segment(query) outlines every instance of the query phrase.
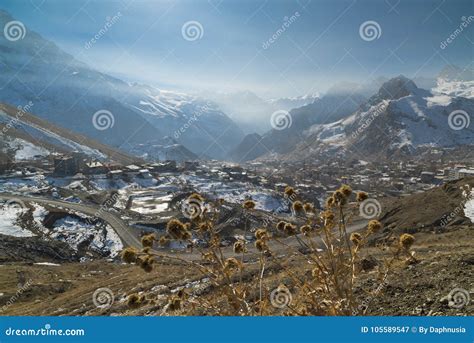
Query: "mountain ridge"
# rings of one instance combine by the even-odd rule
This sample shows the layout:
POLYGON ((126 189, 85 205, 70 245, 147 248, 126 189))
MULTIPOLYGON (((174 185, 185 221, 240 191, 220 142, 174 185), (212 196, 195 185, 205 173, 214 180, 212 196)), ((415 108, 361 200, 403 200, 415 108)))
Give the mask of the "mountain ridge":
POLYGON ((306 155, 303 150, 310 148, 311 154, 325 154, 338 152, 344 154, 350 153, 360 155, 366 158, 371 156, 375 158, 388 158, 394 154, 409 156, 414 155, 421 148, 429 147, 446 148, 474 145, 474 130, 470 127, 455 127, 456 123, 450 118, 454 115, 461 115, 458 119, 467 121, 465 125, 469 122, 469 113, 474 113, 474 99, 446 95, 442 97, 429 91, 417 87, 412 80, 399 76, 388 81, 382 86, 378 93, 373 96, 355 112, 351 115, 341 120, 325 125, 314 125, 308 131, 307 141, 313 142, 306 146, 302 143, 293 152, 296 159, 306 155))
MULTIPOLYGON (((22 106, 30 102, 34 103, 35 115, 50 122, 124 151, 136 153, 140 146, 152 143, 157 139, 172 135, 182 127, 189 126, 177 142, 188 147, 196 155, 209 155, 214 158, 224 158, 230 149, 244 137, 243 133, 236 124, 215 106, 203 107, 204 100, 178 93, 161 91, 149 86, 145 88, 129 84, 119 79, 93 69, 62 50, 55 43, 28 29, 23 40, 11 41, 2 35, 0 39, 0 62, 4 71, 0 76, 0 82, 3 86, 0 93, 0 101, 15 106, 22 106), (106 126, 97 128, 98 123, 93 120, 98 112, 107 112, 107 117, 101 116, 106 126), (160 108, 160 94, 165 94, 168 107, 160 108), (194 122, 189 120, 200 111, 199 120, 194 122), (162 111, 169 115, 155 116, 162 111), (179 102, 185 98, 184 104, 179 102), (225 137, 220 137, 225 131, 225 137)), ((0 16, 0 23, 2 27, 8 22, 15 19, 3 10, 0 16)), ((154 159, 159 156, 149 156, 154 159)))

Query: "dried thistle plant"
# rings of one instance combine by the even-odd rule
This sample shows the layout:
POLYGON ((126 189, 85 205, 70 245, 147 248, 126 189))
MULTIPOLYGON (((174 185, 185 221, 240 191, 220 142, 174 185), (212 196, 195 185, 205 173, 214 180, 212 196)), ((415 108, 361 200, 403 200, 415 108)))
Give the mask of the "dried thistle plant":
MULTIPOLYGON (((197 307, 207 310, 207 314, 248 316, 280 314, 295 315, 343 315, 364 314, 366 310, 360 311, 361 305, 356 293, 356 283, 363 270, 360 266, 363 250, 367 248, 371 239, 382 230, 382 224, 376 220, 371 220, 365 230, 349 233, 348 228, 358 209, 357 203, 368 198, 368 194, 363 192, 354 193, 349 186, 343 185, 327 199, 325 210, 317 214, 312 204, 298 198, 297 192, 288 186, 283 193, 293 198, 292 209, 295 217, 291 220, 278 222, 273 231, 265 227, 254 230, 255 243, 249 246, 245 238, 237 241, 227 249, 223 249, 217 223, 221 201, 211 202, 208 210, 188 223, 184 223, 177 219, 171 219, 167 225, 166 234, 158 239, 153 234, 142 237, 143 250, 128 248, 121 253, 124 262, 139 265, 145 272, 152 272, 157 265, 156 259, 166 260, 174 259, 200 271, 212 287, 215 298, 189 297, 179 294, 171 294, 163 310, 183 314, 193 314, 197 307), (156 240, 163 246, 174 240, 183 241, 197 249, 202 256, 200 260, 187 260, 179 256, 160 253, 152 249, 156 240), (270 269, 277 270, 288 284, 272 288, 270 269), (273 302, 272 295, 283 290, 287 297, 278 294, 278 299, 290 299, 284 310, 273 302), (301 266, 295 270, 290 265, 290 258, 300 256, 301 266), (193 237, 205 243, 204 247, 194 244, 193 237)), ((414 242, 413 235, 403 234, 392 248, 389 255, 372 276, 375 281, 386 280, 387 276, 394 267, 394 262, 404 256, 409 263, 417 262, 410 249, 414 242)), ((128 300, 129 307, 136 308, 145 303, 132 294, 128 300)), ((244 211, 255 211, 256 203, 252 200, 246 200, 242 205, 244 211)), ((190 196, 204 203, 203 196, 195 193, 190 196)), ((245 232, 250 230, 246 219, 245 232)))

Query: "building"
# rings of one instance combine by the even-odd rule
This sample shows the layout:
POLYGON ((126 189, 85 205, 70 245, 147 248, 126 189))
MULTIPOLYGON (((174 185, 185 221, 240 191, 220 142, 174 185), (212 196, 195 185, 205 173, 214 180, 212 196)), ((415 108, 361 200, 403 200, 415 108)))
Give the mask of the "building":
POLYGON ((149 169, 153 172, 158 172, 156 173, 163 172, 173 172, 177 171, 177 168, 176 161, 170 160, 168 161, 166 161, 158 163, 152 164, 149 169))
POLYGON ((240 173, 244 172, 244 169, 242 167, 238 166, 225 166, 222 168, 222 172, 223 171, 230 174, 231 173, 240 173))
POLYGON ((469 177, 469 176, 474 177, 474 169, 470 168, 463 168, 458 171, 458 173, 460 178, 469 177))
POLYGON ((456 168, 449 169, 447 178, 445 178, 449 181, 457 180, 461 179, 465 177, 474 176, 474 170, 473 168, 469 168, 461 167, 463 168, 458 168, 454 167, 456 168))
POLYGON ((139 166, 135 165, 132 164, 125 167, 125 172, 126 176, 131 177, 139 176, 138 175, 139 173, 141 168, 139 166))
POLYGON ((84 169, 84 166, 87 159, 87 155, 81 152, 77 151, 73 151, 70 156, 72 157, 77 167, 80 171, 84 169))
POLYGON ((4 173, 11 168, 12 164, 10 159, 7 154, 0 151, 0 173, 4 173))
POLYGON ((149 170, 147 169, 141 169, 140 171, 139 169, 139 174, 137 175, 141 178, 146 179, 151 179, 152 177, 152 176, 149 170))
POLYGON ((97 161, 90 161, 92 162, 85 163, 85 168, 84 172, 87 174, 92 175, 103 174, 107 173, 107 169, 101 162, 97 161))
POLYGON ((80 170, 79 166, 77 162, 77 159, 70 156, 60 156, 54 158, 54 174, 60 176, 72 176, 78 173, 80 170))
POLYGON ((185 161, 183 165, 184 169, 189 171, 196 170, 199 166, 199 162, 195 161, 185 161))
POLYGON ((426 184, 433 183, 433 182, 435 178, 435 173, 431 172, 422 172, 420 176, 420 179, 422 183, 428 183, 426 184))
POLYGON ((277 183, 273 186, 275 186, 275 191, 280 192, 284 192, 286 187, 289 185, 286 183, 277 183))
POLYGON ((123 175, 123 171, 121 170, 112 170, 107 173, 107 177, 113 180, 117 180, 121 179, 123 175))

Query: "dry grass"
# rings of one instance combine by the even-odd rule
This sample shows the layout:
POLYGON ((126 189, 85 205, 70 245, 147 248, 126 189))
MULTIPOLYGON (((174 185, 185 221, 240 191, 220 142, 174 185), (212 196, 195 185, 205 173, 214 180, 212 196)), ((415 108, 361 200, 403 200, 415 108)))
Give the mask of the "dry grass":
MULTIPOLYGON (((100 261, 64 264, 60 267, 25 264, 4 265, 0 267, 0 290, 6 295, 0 298, 0 307, 17 292, 20 281, 32 279, 31 290, 24 293, 1 315, 169 315, 185 313, 191 315, 214 315, 216 310, 193 305, 198 297, 200 302, 211 303, 222 308, 224 312, 230 312, 227 297, 220 287, 213 286, 208 281, 193 286, 192 282, 204 279, 201 272, 187 263, 173 263, 169 259, 156 262, 153 272, 147 273, 135 266, 100 261), (97 308, 93 303, 93 293, 100 287, 110 288, 116 297, 111 308, 97 308), (163 312, 171 295, 180 289, 185 289, 187 300, 182 303, 186 311, 163 312), (125 305, 129 294, 145 294, 150 300, 136 309, 125 305)), ((420 263, 407 265, 401 261, 395 263, 385 285, 377 297, 370 297, 380 284, 373 282, 379 272, 377 267, 361 271, 355 280, 354 293, 359 304, 371 299, 366 315, 474 315, 474 303, 463 309, 453 309, 439 301, 455 287, 470 289, 474 260, 474 239, 471 226, 453 228, 447 232, 431 231, 415 233, 416 241, 413 248, 420 263)), ((298 285, 286 273, 287 268, 301 280, 311 279, 307 256, 297 253, 285 258, 282 269, 269 257, 262 284, 265 298, 269 299, 270 293, 283 282, 294 295, 298 292, 298 285)), ((243 273, 243 283, 250 289, 254 288, 260 265, 252 257, 252 262, 247 263, 243 273)), ((369 246, 360 251, 360 260, 382 260, 388 254, 377 247, 369 246)), ((272 308, 271 315, 282 315, 292 311, 287 308, 272 308)), ((256 289, 247 297, 256 299, 259 294, 256 289)), ((233 278, 238 282, 239 274, 233 278)))
MULTIPOLYGON (((353 196, 359 202, 368 198, 366 193, 353 195, 350 186, 343 186, 328 199, 325 211, 317 214, 313 206, 298 199, 297 192, 291 188, 285 189, 285 195, 292 199, 292 208, 295 217, 304 220, 304 225, 299 226, 281 221, 277 226, 278 232, 273 234, 264 228, 253 230, 255 237, 256 261, 246 258, 249 242, 237 241, 234 245, 234 256, 226 255, 221 247, 221 239, 214 227, 218 217, 220 201, 204 205, 205 201, 200 195, 194 194, 187 202, 195 204, 190 221, 185 224, 174 218, 168 223, 166 236, 158 238, 151 234, 142 238, 143 249, 139 251, 130 248, 125 250, 122 255, 125 262, 138 265, 146 272, 151 273, 156 267, 156 260, 170 259, 152 249, 155 241, 165 244, 172 240, 184 241, 191 247, 199 250, 202 256, 201 261, 188 261, 177 257, 171 258, 201 273, 207 284, 206 291, 213 290, 213 298, 191 295, 183 288, 170 295, 164 305, 155 299, 153 294, 130 294, 128 303, 134 308, 150 304, 158 306, 161 314, 185 315, 200 314, 243 316, 270 315, 283 312, 288 315, 353 315, 366 313, 367 305, 365 301, 361 303, 355 292, 355 284, 359 274, 372 262, 361 259, 361 252, 367 247, 369 239, 382 229, 382 224, 374 219, 362 233, 347 234, 347 226, 355 215, 357 206, 349 205, 353 196), (295 256, 304 260, 303 272, 296 273, 289 263, 295 256), (299 242, 299 247, 295 249, 283 240, 284 236, 291 236, 299 242), (193 245, 192 235, 206 242, 206 249, 193 245), (270 274, 278 270, 280 281, 276 287, 270 274), (287 249, 285 254, 276 254, 278 244, 287 249)), ((368 292, 367 297, 373 298, 378 296, 389 274, 399 264, 413 264, 418 262, 410 250, 414 242, 413 235, 404 234, 395 243, 378 247, 382 253, 380 261, 376 261, 377 273, 373 274, 373 282, 382 286, 374 292, 368 292)), ((256 203, 247 199, 242 205, 245 211, 252 212, 256 203)), ((243 232, 247 233, 252 229, 246 226, 243 232)))
MULTIPOLYGON (((358 205, 350 201, 362 195, 336 195, 327 202, 331 205, 324 211, 316 213, 311 206, 298 197, 294 190, 289 189, 295 212, 291 221, 299 226, 283 224, 264 230, 254 227, 242 228, 258 237, 258 244, 243 241, 235 244, 234 249, 221 247, 219 235, 213 228, 220 202, 210 204, 194 195, 193 198, 205 206, 196 208, 198 215, 187 223, 173 221, 164 244, 177 238, 187 240, 191 232, 209 243, 206 248, 194 247, 193 258, 201 253, 202 258, 191 261, 182 259, 190 254, 160 255, 156 249, 158 237, 145 237, 143 251, 131 251, 127 259, 132 264, 120 264, 101 261, 65 264, 58 267, 27 264, 13 264, 0 266, 0 288, 4 295, 0 297, 1 306, 18 292, 18 284, 31 280, 29 287, 1 315, 287 315, 473 315, 473 303, 462 309, 451 308, 440 300, 456 287, 472 291, 471 278, 474 262, 474 239, 471 225, 451 227, 441 231, 434 228, 417 231, 412 249, 406 249, 413 241, 412 236, 392 236, 381 245, 376 244, 378 224, 366 228, 351 236, 345 233, 345 228, 350 224, 358 205), (96 290, 104 287, 110 289, 114 295, 114 303, 109 307, 95 307, 92 296, 96 290)), ((245 206, 248 213, 255 211, 248 201, 245 206)))

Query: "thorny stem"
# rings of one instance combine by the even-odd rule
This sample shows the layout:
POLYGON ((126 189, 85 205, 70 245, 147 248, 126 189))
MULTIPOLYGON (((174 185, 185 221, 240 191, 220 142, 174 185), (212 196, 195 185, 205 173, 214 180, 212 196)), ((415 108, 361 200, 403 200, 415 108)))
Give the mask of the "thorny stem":
MULTIPOLYGON (((248 225, 248 218, 246 215, 245 222, 245 228, 243 240, 243 244, 244 246, 242 252, 241 261, 242 265, 244 264, 244 260, 246 247, 246 241, 247 243, 246 237, 248 225)), ((240 274, 240 283, 242 283, 243 276, 243 272, 241 269, 240 274)))
POLYGON ((261 255, 260 260, 261 269, 259 283, 259 301, 260 311, 260 315, 263 315, 263 305, 262 301, 263 297, 263 279, 265 268, 265 261, 264 254, 262 251, 261 255))
POLYGON ((339 208, 340 220, 341 230, 345 238, 346 243, 348 251, 350 255, 351 261, 352 259, 352 252, 350 244, 349 239, 346 228, 345 218, 344 213, 342 207, 342 205, 340 205, 339 208))

